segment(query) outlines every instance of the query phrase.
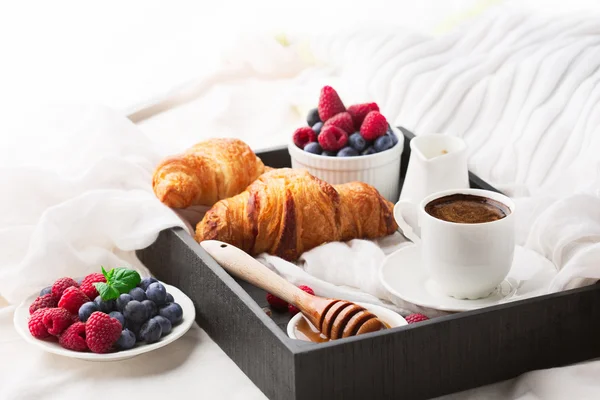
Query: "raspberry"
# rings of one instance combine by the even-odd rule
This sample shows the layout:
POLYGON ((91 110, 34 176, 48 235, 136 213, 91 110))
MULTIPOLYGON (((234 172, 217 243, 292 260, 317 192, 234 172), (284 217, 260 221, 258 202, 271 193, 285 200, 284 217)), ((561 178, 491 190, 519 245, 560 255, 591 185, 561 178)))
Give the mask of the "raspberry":
POLYGON ((58 303, 58 306, 67 310, 72 314, 77 315, 80 307, 85 303, 91 301, 79 288, 75 287, 68 287, 64 292, 58 303))
POLYGON ((95 353, 104 353, 109 352, 120 337, 122 328, 120 323, 117 319, 113 318, 108 315, 98 311, 90 316, 86 323, 85 336, 86 334, 86 342, 90 350, 95 353))
POLYGON ((293 141, 296 146, 303 149, 305 145, 311 142, 315 142, 317 139, 316 133, 309 127, 301 127, 296 130, 293 135, 293 141))
POLYGON ((43 308, 44 309, 39 309, 34 312, 30 317, 28 323, 28 327, 30 332, 32 336, 39 339, 43 339, 49 337, 50 335, 47 330, 42 320, 45 313, 47 309, 43 308))
MULTIPOLYGON (((308 286, 304 285, 300 285, 302 286, 298 286, 298 288, 311 295, 313 295, 315 294, 313 290, 313 289, 308 286)), ((294 315, 298 313, 300 311, 298 308, 291 304, 288 305, 288 310, 290 314, 294 315)))
POLYGON ((58 279, 53 285, 51 290, 55 298, 60 299, 65 289, 72 286, 78 287, 79 286, 76 281, 71 278, 67 277, 65 277, 58 279))
POLYGON ((321 91, 318 106, 318 111, 321 121, 325 122, 332 117, 342 112, 346 111, 345 107, 338 94, 332 87, 328 86, 324 86, 321 91))
POLYGON ((85 338, 86 325, 82 322, 76 322, 68 327, 60 336, 59 340, 59 344, 64 348, 76 351, 84 351, 88 350, 85 338))
POLYGON ((411 324, 427 320, 429 319, 428 317, 424 315, 419 313, 414 313, 416 314, 411 314, 406 317, 405 319, 409 325, 410 324, 411 324))
POLYGON ((344 131, 349 134, 354 132, 354 125, 353 120, 351 116, 348 112, 343 112, 338 114, 326 121, 323 127, 330 126, 336 126, 344 131))
POLYGON ((360 129, 360 132, 364 139, 371 141, 376 139, 381 136, 385 135, 388 127, 387 121, 383 115, 376 111, 373 111, 368 113, 363 122, 360 129))
POLYGON ((42 318, 42 321, 47 330, 50 335, 58 336, 74 322, 74 317, 66 310, 62 308, 47 308, 42 318))
POLYGON ((344 147, 348 140, 348 136, 346 132, 335 126, 330 126, 322 129, 321 133, 318 138, 318 141, 322 148, 327 151, 336 151, 344 147))
POLYGON ((99 294, 97 290, 94 285, 94 283, 102 282, 106 283, 106 278, 100 273, 93 273, 86 276, 82 281, 80 288, 87 297, 91 299, 95 299, 99 294))
POLYGON ((380 110, 376 103, 365 103, 363 104, 358 104, 348 107, 347 111, 351 116, 353 120, 355 130, 359 131, 362 124, 367 114, 372 111, 376 111, 379 112, 380 110))
POLYGON ((46 308, 52 308, 57 307, 57 301, 55 297, 50 293, 37 297, 31 305, 30 304, 29 311, 32 315, 36 310, 46 308))
POLYGON ((267 293, 266 299, 270 306, 274 309, 278 311, 283 311, 288 308, 288 303, 285 301, 277 297, 270 293, 267 293))

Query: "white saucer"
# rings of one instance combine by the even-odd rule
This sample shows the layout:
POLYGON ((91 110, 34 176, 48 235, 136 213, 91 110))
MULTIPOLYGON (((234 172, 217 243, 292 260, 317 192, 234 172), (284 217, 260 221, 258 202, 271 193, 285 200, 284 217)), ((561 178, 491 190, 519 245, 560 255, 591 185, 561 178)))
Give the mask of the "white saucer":
POLYGON ((516 271, 524 264, 531 267, 530 281, 542 287, 555 275, 556 271, 552 263, 537 253, 519 246, 515 246, 515 254, 512 268, 507 278, 488 297, 474 300, 458 299, 445 295, 438 287, 436 283, 430 279, 421 263, 420 248, 416 245, 411 245, 402 248, 391 254, 385 260, 380 270, 380 280, 384 286, 393 296, 416 305, 443 311, 456 312, 472 310, 490 306, 506 302, 512 299, 521 299, 540 294, 540 288, 528 288, 527 292, 516 295, 521 283, 514 276, 524 276, 523 272, 516 271))
POLYGON ((155 343, 150 344, 140 343, 128 350, 118 351, 112 353, 100 354, 89 352, 79 352, 63 348, 57 341, 41 340, 33 337, 30 333, 28 328, 29 314, 29 307, 39 294, 39 292, 30 296, 21 303, 15 311, 14 316, 14 324, 17 331, 26 341, 38 347, 47 352, 67 357, 93 361, 115 361, 127 359, 149 352, 168 345, 182 336, 188 331, 194 322, 195 318, 195 308, 190 298, 177 288, 161 282, 169 293, 173 296, 175 302, 181 306, 183 311, 183 321, 177 325, 173 327, 171 332, 155 343))

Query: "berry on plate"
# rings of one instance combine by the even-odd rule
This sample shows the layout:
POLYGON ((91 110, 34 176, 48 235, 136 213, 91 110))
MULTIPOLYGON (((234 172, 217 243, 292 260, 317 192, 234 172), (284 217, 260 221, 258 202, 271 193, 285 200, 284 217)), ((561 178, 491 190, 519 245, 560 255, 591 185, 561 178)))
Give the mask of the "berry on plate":
POLYGON ((60 335, 59 340, 59 344, 64 348, 71 350, 78 351, 82 352, 88 350, 85 334, 86 328, 86 324, 82 322, 75 322, 70 326, 60 335))
POLYGON ((53 287, 49 286, 44 288, 40 291, 40 297, 50 293, 52 293, 52 288, 53 287))
POLYGON ((360 154, 363 155, 367 155, 376 154, 377 152, 373 146, 369 146, 360 154))
POLYGON ((103 274, 99 273, 92 273, 83 278, 82 283, 81 281, 80 287, 81 291, 86 294, 89 299, 95 299, 99 294, 94 284, 100 282, 106 283, 106 279, 103 274))
POLYGON ((116 309, 116 301, 114 300, 104 300, 100 297, 102 296, 97 296, 94 300, 94 301, 99 308, 100 311, 107 314, 116 309))
POLYGON ((156 342, 161 338, 162 334, 162 328, 159 322, 154 319, 150 319, 145 323, 141 326, 140 334, 143 340, 148 344, 156 342))
POLYGON ((78 313, 79 320, 82 322, 86 322, 93 312, 100 311, 100 310, 98 306, 95 302, 90 301, 86 303, 85 303, 79 308, 78 313))
POLYGON ((164 317, 170 321, 172 325, 176 325, 183 320, 183 311, 180 305, 176 303, 169 303, 159 309, 159 315, 164 317))
POLYGON ((156 304, 153 301, 149 300, 145 300, 141 302, 144 307, 146 307, 148 313, 148 317, 151 318, 157 315, 158 313, 158 308, 156 304))
POLYGON ((58 307, 66 309, 69 313, 77 315, 80 307, 91 300, 84 294, 84 292, 77 287, 72 286, 65 289, 58 303, 58 307))
POLYGON ((386 132, 386 135, 390 137, 392 139, 393 145, 396 145, 398 142, 398 138, 394 132, 389 124, 388 123, 388 128, 386 132))
POLYGON ((318 141, 322 148, 327 151, 337 151, 344 147, 348 140, 348 136, 346 132, 337 127, 333 126, 323 128, 318 138, 318 141))
POLYGON ((116 300, 116 307, 118 311, 123 312, 124 309, 127 304, 128 303, 133 300, 133 297, 129 294, 121 294, 116 300))
POLYGON ((358 152, 360 152, 364 150, 367 146, 367 142, 366 141, 359 132, 356 132, 351 135, 350 135, 348 140, 348 144, 358 152))
POLYGON ((101 312, 94 312, 87 321, 85 330, 86 342, 90 350, 95 353, 105 353, 111 350, 121 335, 122 328, 119 321, 101 312))
POLYGON ((174 300, 173 296, 169 293, 167 291, 166 299, 166 303, 173 303, 174 301, 174 300))
POLYGON ((147 299, 145 291, 141 288, 139 287, 135 287, 129 291, 129 294, 133 299, 141 302, 147 299))
POLYGON ((351 147, 346 147, 342 149, 337 153, 337 157, 351 157, 358 156, 359 154, 357 150, 351 147))
POLYGON ((429 319, 428 317, 422 314, 418 313, 414 313, 407 316, 405 319, 409 325, 410 324, 411 324, 427 320, 429 319))
POLYGON ((57 307, 58 303, 55 297, 51 293, 47 293, 36 298, 29 308, 29 313, 32 314, 39 309, 48 308, 52 308, 57 307))
POLYGON ((153 283, 158 282, 158 280, 152 277, 146 277, 141 280, 138 286, 144 290, 145 291, 148 287, 149 285, 153 283))
POLYGON ((293 141, 296 146, 302 149, 309 143, 317 141, 317 134, 309 127, 301 127, 296 130, 293 135, 293 141))
POLYGON ((136 324, 141 324, 146 321, 149 317, 147 308, 140 302, 136 300, 132 300, 124 307, 123 314, 126 320, 130 321, 136 324))
POLYGON ((307 122, 308 126, 313 127, 318 123, 322 122, 319 116, 319 113, 317 108, 312 108, 308 113, 307 118, 307 122))
POLYGON ((113 311, 109 313, 109 316, 118 320, 123 328, 125 327, 125 319, 122 313, 118 311, 113 311))
POLYGON ((348 112, 342 112, 327 120, 322 127, 332 126, 336 126, 341 129, 347 133, 350 133, 354 131, 354 124, 352 118, 348 112))
POLYGON ((288 306, 287 302, 281 299, 270 293, 267 293, 266 298, 266 299, 269 304, 273 309, 278 311, 282 311, 286 310, 288 306))
MULTIPOLYGON (((311 295, 315 295, 313 289, 308 286, 304 285, 299 285, 298 288, 311 295)), ((298 313, 300 311, 298 308, 291 304, 288 305, 288 310, 290 314, 294 315, 298 313)))
POLYGON ((385 135, 388 127, 387 121, 383 115, 376 111, 372 111, 367 114, 361 126, 360 131, 361 135, 367 140, 371 141, 376 139, 381 136, 385 135))
POLYGON ((42 321, 47 330, 49 334, 56 336, 60 335, 63 331, 67 329, 75 320, 72 314, 63 308, 47 308, 42 317, 42 321))
POLYGON ((39 339, 43 339, 52 336, 48 332, 42 320, 43 316, 47 309, 39 309, 34 312, 30 317, 28 324, 28 328, 32 336, 39 339))
POLYGON ((52 286, 52 287, 51 291, 55 298, 60 299, 64 291, 69 287, 73 286, 77 287, 79 286, 77 282, 71 278, 67 277, 65 277, 58 279, 52 286))
POLYGON ((322 149, 318 142, 312 142, 310 143, 309 143, 304 147, 304 151, 308 152, 309 153, 316 154, 318 155, 322 153, 322 149))
POLYGON ((147 287, 146 294, 147 298, 153 302, 158 306, 166 304, 166 289, 160 282, 156 282, 147 287))
POLYGON ((374 148, 377 152, 381 152, 389 149, 393 147, 394 145, 392 140, 390 136, 385 135, 376 139, 374 143, 374 148))
POLYGON ((337 114, 346 111, 345 107, 338 94, 332 87, 328 86, 324 86, 321 90, 318 106, 318 113, 321 121, 326 121, 337 114))
POLYGON ((136 337, 135 333, 134 333, 128 329, 124 329, 121 333, 119 338, 116 343, 117 347, 121 350, 125 350, 130 349, 134 347, 136 342, 136 337))
POLYGON ((172 329, 172 325, 170 321, 166 318, 162 316, 158 315, 152 318, 160 324, 162 331, 162 336, 164 336, 170 333, 172 329))
POLYGON ((367 114, 372 111, 376 111, 379 112, 380 110, 377 104, 373 102, 374 103, 368 103, 352 105, 353 106, 348 107, 348 112, 351 116, 353 120, 355 130, 359 130, 367 114))
POLYGON ((312 130, 318 135, 320 133, 323 126, 323 124, 322 122, 318 122, 312 126, 312 130))

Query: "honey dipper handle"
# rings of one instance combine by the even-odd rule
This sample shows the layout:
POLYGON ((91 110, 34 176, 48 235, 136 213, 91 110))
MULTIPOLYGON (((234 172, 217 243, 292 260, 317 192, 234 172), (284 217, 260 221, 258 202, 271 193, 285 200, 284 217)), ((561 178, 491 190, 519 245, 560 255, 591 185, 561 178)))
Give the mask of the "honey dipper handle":
POLYGON ((263 289, 288 302, 302 309, 302 305, 311 300, 307 298, 308 294, 287 281, 252 257, 240 249, 224 242, 213 240, 206 240, 199 243, 201 247, 211 256, 227 271, 231 274, 243 280, 263 289))

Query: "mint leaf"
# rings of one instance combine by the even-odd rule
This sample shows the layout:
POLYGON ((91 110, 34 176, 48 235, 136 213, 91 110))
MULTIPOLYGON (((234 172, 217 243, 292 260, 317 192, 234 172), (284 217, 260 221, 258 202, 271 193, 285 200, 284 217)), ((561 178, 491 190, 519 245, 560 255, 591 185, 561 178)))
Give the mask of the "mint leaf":
POLYGON ((118 298, 120 294, 118 290, 111 285, 103 282, 96 282, 98 283, 94 283, 94 285, 103 300, 109 300, 116 299, 118 298))
POLYGON ((122 268, 116 268, 111 270, 112 274, 110 284, 121 293, 128 293, 132 289, 136 287, 140 282, 141 278, 138 272, 134 270, 130 269, 122 268))
POLYGON ((101 266, 101 270, 103 275, 108 283, 110 284, 113 273, 113 269, 107 272, 104 268, 105 267, 101 266))

